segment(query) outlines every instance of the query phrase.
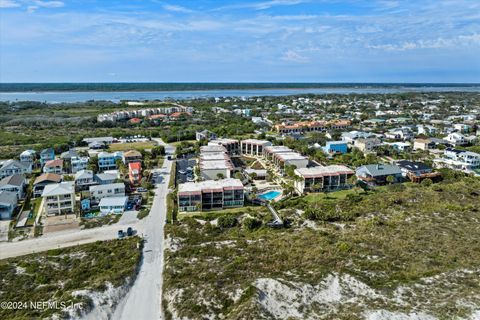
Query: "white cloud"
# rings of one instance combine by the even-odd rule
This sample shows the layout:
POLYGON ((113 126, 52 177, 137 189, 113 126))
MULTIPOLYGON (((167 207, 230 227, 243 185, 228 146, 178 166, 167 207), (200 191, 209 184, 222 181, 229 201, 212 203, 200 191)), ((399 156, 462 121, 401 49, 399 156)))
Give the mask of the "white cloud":
POLYGON ((480 34, 476 34, 466 35, 461 35, 456 37, 448 38, 425 39, 421 39, 414 41, 408 41, 397 44, 393 43, 377 45, 370 45, 366 47, 373 49, 378 49, 388 51, 404 51, 418 49, 437 49, 458 47, 463 46, 480 45, 480 34))
POLYGON ((174 12, 187 13, 192 13, 193 11, 193 10, 177 5, 165 4, 161 7, 165 10, 174 12))
POLYGON ((64 6, 65 5, 64 2, 60 1, 45 1, 37 0, 33 2, 36 6, 46 8, 59 8, 64 6))
POLYGON ((13 0, 0 0, 0 8, 11 8, 20 7, 20 4, 17 2, 13 0))
POLYGON ((281 59, 281 60, 289 62, 301 63, 305 63, 309 62, 309 59, 306 57, 301 55, 295 51, 293 50, 289 50, 285 52, 281 59))
POLYGON ((242 3, 231 5, 223 6, 216 9, 216 10, 235 9, 245 9, 264 10, 269 9, 273 7, 280 6, 289 6, 296 5, 308 2, 310 2, 306 0, 272 0, 268 1, 265 1, 253 3, 242 3))
POLYGON ((36 11, 39 7, 37 6, 28 6, 27 8, 27 12, 30 13, 32 13, 36 11))

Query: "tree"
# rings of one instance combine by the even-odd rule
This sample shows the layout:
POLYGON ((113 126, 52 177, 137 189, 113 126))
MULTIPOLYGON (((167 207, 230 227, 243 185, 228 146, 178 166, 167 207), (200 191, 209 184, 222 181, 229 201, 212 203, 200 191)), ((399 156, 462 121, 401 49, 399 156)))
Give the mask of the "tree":
POLYGON ((63 177, 63 181, 74 181, 75 179, 75 177, 71 175, 64 175, 63 177))
POLYGON ((394 176, 390 175, 386 177, 386 182, 390 184, 393 184, 395 180, 394 176))
POLYGON ((224 174, 222 173, 218 173, 217 176, 217 178, 221 180, 222 179, 224 179, 224 174))
POLYGON ((231 228, 237 225, 237 220, 235 217, 231 216, 220 216, 217 221, 217 223, 218 227, 223 229, 227 228, 231 228))
POLYGON ((248 217, 244 219, 243 224, 244 228, 245 228, 248 230, 253 230, 260 227, 262 225, 262 221, 259 220, 255 218, 249 217, 248 217))
POLYGON ((122 160, 118 159, 117 158, 116 163, 117 168, 122 176, 126 176, 128 173, 127 167, 126 166, 123 162, 122 160))
POLYGON ((428 178, 427 178, 425 179, 421 182, 422 187, 423 186, 428 187, 432 185, 433 183, 432 179, 428 178))
POLYGON ((151 155, 152 159, 154 159, 158 156, 164 156, 165 154, 165 147, 163 146, 156 146, 151 149, 151 155))
POLYGON ((235 174, 235 178, 241 180, 243 179, 243 175, 239 172, 236 172, 235 174))
POLYGON ((98 172, 99 168, 98 167, 98 157, 95 156, 90 158, 87 164, 87 170, 90 170, 94 172, 94 173, 98 172))
POLYGON ((355 175, 351 175, 347 180, 347 181, 350 185, 355 186, 358 180, 356 176, 355 175))

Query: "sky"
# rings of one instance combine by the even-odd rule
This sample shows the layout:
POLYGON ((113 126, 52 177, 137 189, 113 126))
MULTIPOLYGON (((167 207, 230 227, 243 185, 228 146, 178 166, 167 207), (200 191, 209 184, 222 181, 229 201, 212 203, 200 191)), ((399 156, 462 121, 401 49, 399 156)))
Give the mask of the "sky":
POLYGON ((144 0, 0 0, 0 82, 438 82, 480 82, 480 1, 460 0, 263 0, 186 0, 182 1, 144 0))

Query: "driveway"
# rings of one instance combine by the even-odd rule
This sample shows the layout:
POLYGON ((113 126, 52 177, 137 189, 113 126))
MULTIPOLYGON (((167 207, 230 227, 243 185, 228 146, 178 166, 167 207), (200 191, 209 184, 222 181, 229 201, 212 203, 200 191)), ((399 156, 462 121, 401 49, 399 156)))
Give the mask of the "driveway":
POLYGON ((11 221, 9 220, 0 220, 0 242, 3 241, 8 241, 8 236, 9 226, 11 221))
POLYGON ((122 215, 117 224, 118 225, 124 225, 135 224, 140 221, 139 220, 137 217, 138 211, 132 210, 130 211, 125 211, 122 215))

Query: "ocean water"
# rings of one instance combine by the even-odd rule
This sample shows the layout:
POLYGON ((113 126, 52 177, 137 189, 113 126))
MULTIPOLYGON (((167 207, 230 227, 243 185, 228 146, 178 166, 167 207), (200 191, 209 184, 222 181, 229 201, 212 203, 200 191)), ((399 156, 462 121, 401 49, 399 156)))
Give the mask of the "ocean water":
MULTIPOLYGON (((222 89, 188 90, 148 91, 81 91, 75 90, 73 83, 71 91, 49 91, 48 87, 45 91, 33 91, 29 90, 21 91, 11 91, 15 88, 14 84, 9 90, 1 90, 5 84, 0 87, 0 101, 34 101, 54 103, 69 102, 83 102, 91 100, 101 101, 102 100, 116 102, 123 100, 150 100, 183 99, 222 97, 245 97, 243 98, 266 96, 277 96, 311 94, 380 94, 414 92, 480 92, 480 85, 467 85, 463 86, 459 85, 400 85, 357 85, 313 87, 301 88, 294 87, 290 88, 270 88, 222 89)), ((37 86, 40 90, 42 86, 37 86)))

